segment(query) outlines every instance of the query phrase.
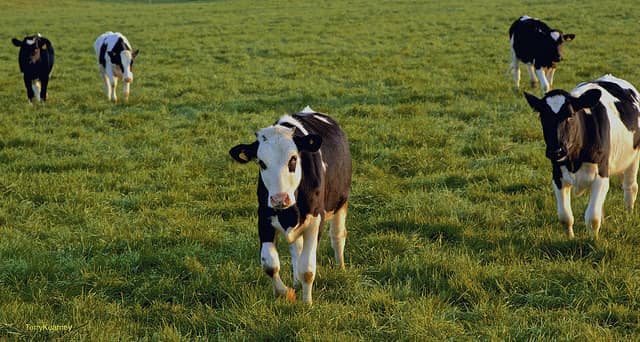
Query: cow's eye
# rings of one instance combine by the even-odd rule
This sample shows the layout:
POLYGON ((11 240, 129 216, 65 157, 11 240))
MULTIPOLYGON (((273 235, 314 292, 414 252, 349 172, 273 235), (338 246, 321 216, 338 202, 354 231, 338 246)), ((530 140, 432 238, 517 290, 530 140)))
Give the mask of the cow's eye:
POLYGON ((289 172, 293 173, 294 172, 295 172, 297 160, 297 158, 296 156, 292 156, 289 161, 288 166, 289 172))
POLYGON ((259 160, 258 163, 260 167, 262 170, 266 170, 267 167, 265 163, 261 160, 259 160))

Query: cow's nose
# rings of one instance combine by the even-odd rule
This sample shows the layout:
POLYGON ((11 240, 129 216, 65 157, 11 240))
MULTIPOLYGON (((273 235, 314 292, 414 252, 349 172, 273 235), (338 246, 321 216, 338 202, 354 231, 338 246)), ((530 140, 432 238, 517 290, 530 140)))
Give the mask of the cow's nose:
POLYGON ((283 209, 289 207, 291 204, 291 200, 288 194, 286 193, 279 193, 281 194, 276 194, 271 196, 270 199, 271 206, 276 209, 283 209))
POLYGON ((132 83, 133 79, 132 77, 129 77, 124 79, 125 83, 132 83))

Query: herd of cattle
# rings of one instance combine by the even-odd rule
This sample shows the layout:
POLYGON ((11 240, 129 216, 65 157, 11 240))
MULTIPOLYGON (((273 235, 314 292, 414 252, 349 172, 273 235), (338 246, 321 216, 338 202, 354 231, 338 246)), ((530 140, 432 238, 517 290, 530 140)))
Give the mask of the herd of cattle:
MULTIPOLYGON (((524 92, 527 102, 539 114, 546 146, 546 156, 552 163, 552 184, 557 202, 557 212, 569 238, 573 238, 574 220, 570 200, 572 190, 578 196, 590 188, 591 194, 584 220, 596 239, 603 219, 603 204, 608 191, 610 175, 623 174, 624 200, 628 211, 632 211, 638 190, 637 177, 640 160, 640 94, 630 82, 608 75, 579 85, 571 91, 551 90, 556 67, 562 59, 562 44, 574 40, 575 35, 553 29, 538 19, 524 16, 514 21, 509 30, 512 60, 511 69, 517 89, 520 82, 519 62, 525 63, 533 87, 540 82, 543 98, 524 92)), ((345 224, 351 183, 351 160, 347 137, 336 121, 327 115, 306 107, 300 112, 283 116, 272 125, 256 132, 254 142, 234 146, 229 152, 232 158, 243 164, 255 159, 259 167, 257 191, 258 203, 258 229, 261 246, 260 258, 263 269, 272 280, 275 294, 295 301, 295 291, 285 285, 279 275, 280 263, 275 241, 278 232, 286 238, 292 259, 294 284, 302 286, 303 302, 312 303, 312 288, 316 273, 316 254, 319 236, 325 221, 329 221, 331 241, 337 264, 344 269, 344 249, 347 232, 345 224)), ((127 39, 120 33, 106 32, 97 39, 94 45, 107 96, 112 101, 117 101, 115 89, 118 79, 124 80, 123 97, 129 97, 129 84, 133 81, 132 64, 139 51, 133 51, 127 39)), ((49 76, 54 60, 54 50, 50 41, 38 34, 20 40, 13 38, 13 44, 20 47, 19 62, 30 103, 34 96, 39 100, 46 101, 49 76)))

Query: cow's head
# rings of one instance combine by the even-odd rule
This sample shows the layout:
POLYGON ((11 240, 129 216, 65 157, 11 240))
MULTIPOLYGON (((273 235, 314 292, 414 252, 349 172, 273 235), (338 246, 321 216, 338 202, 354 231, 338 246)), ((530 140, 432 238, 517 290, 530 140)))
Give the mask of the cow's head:
POLYGON ((246 163, 255 158, 260 168, 260 176, 269 194, 267 201, 267 206, 279 210, 288 208, 296 203, 296 191, 302 179, 301 152, 317 152, 322 143, 322 138, 314 134, 303 136, 294 136, 295 129, 277 125, 262 129, 256 133, 256 141, 251 144, 241 144, 234 147, 228 152, 237 162, 246 163))
POLYGON ((563 32, 558 30, 551 30, 545 38, 546 45, 544 48, 545 51, 549 51, 551 60, 552 66, 559 62, 563 59, 562 55, 562 51, 563 43, 572 41, 575 37, 575 34, 563 34, 563 32))
POLYGON ((116 65, 119 70, 122 74, 123 79, 127 83, 133 83, 133 63, 139 52, 139 48, 132 52, 127 46, 122 51, 118 52, 112 50, 108 52, 110 59, 112 64, 116 65))
POLYGON ((21 41, 15 38, 12 39, 12 44, 20 48, 19 56, 21 64, 34 64, 40 61, 40 54, 41 50, 45 50, 48 48, 46 39, 42 39, 42 37, 39 33, 32 36, 27 36, 21 41))
POLYGON ((579 149, 582 145, 582 135, 579 131, 581 127, 575 114, 584 109, 590 109, 598 104, 601 96, 601 91, 597 89, 592 89, 585 92, 578 97, 574 97, 564 90, 553 90, 549 92, 541 99, 535 96, 525 92, 525 97, 529 104, 535 111, 539 112, 546 146, 546 156, 555 164, 564 162, 567 158, 579 149))

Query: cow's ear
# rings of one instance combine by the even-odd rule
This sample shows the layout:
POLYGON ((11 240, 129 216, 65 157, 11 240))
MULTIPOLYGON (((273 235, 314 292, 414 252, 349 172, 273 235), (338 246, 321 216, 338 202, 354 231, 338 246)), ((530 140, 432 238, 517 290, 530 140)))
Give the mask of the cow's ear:
POLYGON ((139 49, 136 49, 132 54, 132 58, 136 58, 139 53, 139 49))
POLYGON ((318 135, 314 134, 310 134, 302 137, 294 137, 294 141, 299 151, 316 152, 321 147, 322 143, 322 137, 318 135))
POLYGON ((573 40, 574 40, 575 36, 575 34, 564 34, 563 37, 563 41, 565 42, 569 42, 573 40))
POLYGON ((542 100, 533 95, 528 93, 529 92, 524 92, 524 95, 529 105, 535 110, 539 112, 541 112, 544 104, 542 100))
POLYGON ((232 158, 238 162, 244 164, 256 157, 259 143, 256 141, 251 144, 240 144, 235 146, 229 150, 229 153, 232 158))
POLYGON ((574 110, 578 110, 586 108, 591 108, 595 106, 599 101, 602 93, 599 89, 592 89, 585 92, 578 98, 573 101, 574 110))
POLYGON ((22 45, 22 41, 19 40, 15 38, 13 38, 12 41, 13 45, 18 46, 16 47, 21 47, 22 45))

